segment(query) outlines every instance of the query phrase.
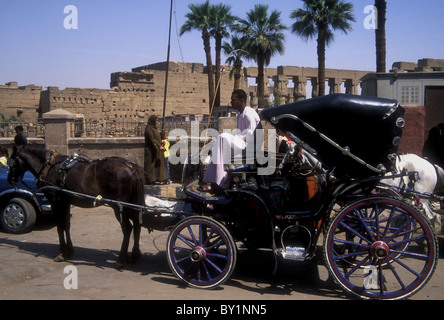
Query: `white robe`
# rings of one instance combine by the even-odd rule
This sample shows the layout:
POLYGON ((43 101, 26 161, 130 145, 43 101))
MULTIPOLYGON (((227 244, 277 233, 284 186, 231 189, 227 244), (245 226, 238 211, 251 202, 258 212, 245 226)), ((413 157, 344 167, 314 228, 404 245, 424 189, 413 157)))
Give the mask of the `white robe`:
POLYGON ((215 183, 225 189, 228 187, 227 174, 224 169, 224 164, 229 163, 233 156, 239 156, 246 147, 247 145, 247 138, 252 136, 256 128, 260 121, 259 115, 250 107, 245 107, 244 111, 237 116, 237 133, 233 135, 229 133, 223 133, 219 135, 212 148, 211 160, 206 170, 203 181, 207 183, 215 183))

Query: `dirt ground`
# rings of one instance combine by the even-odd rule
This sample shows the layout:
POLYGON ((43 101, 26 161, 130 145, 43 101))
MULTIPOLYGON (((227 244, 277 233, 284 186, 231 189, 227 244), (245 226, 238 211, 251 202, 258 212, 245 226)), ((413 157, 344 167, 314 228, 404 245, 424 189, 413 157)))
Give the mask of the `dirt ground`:
MULTIPOLYGON (((72 236, 75 252, 71 260, 57 263, 52 261, 58 252, 58 241, 56 228, 50 218, 39 222, 31 233, 16 235, 5 233, 0 230, 0 300, 32 300, 36 299, 57 300, 178 300, 336 300, 347 299, 338 287, 329 278, 321 257, 311 262, 296 262, 280 261, 277 274, 273 276, 274 258, 270 252, 261 252, 238 265, 230 280, 215 290, 200 290, 187 287, 174 277, 169 268, 165 253, 167 232, 155 232, 148 234, 147 230, 143 229, 141 240, 142 259, 135 264, 120 270, 115 269, 115 263, 120 247, 122 236, 119 225, 111 209, 106 206, 92 209, 72 208, 72 236), (71 281, 76 274, 77 283, 71 281)), ((411 298, 413 300, 444 299, 444 252, 441 248, 438 266, 432 279, 423 290, 411 298)), ((444 248, 444 240, 440 237, 440 247, 444 248)))

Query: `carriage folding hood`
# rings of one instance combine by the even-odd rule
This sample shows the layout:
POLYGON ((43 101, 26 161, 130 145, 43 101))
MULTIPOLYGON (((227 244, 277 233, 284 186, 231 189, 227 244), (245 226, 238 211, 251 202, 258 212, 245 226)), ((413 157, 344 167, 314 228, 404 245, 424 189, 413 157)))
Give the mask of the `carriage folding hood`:
POLYGON ((266 108, 261 113, 261 117, 289 136, 294 135, 316 151, 316 157, 326 166, 330 169, 335 169, 334 174, 339 177, 362 178, 381 175, 394 169, 394 159, 400 143, 404 124, 404 109, 398 105, 397 101, 379 98, 340 94, 327 95, 281 106, 266 108))

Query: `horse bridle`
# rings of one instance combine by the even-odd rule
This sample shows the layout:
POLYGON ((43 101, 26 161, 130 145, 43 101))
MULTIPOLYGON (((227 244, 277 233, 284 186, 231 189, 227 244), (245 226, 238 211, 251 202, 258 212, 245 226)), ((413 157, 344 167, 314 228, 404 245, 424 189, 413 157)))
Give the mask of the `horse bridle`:
MULTIPOLYGON (((21 180, 25 171, 22 165, 18 159, 24 160, 20 157, 20 153, 23 151, 24 147, 19 147, 17 151, 15 152, 11 158, 13 162, 12 166, 10 168, 10 176, 13 177, 12 179, 8 177, 8 181, 15 186, 19 180, 21 180), (16 175, 16 171, 18 166, 20 167, 21 171, 21 178, 15 180, 16 175)), ((48 156, 44 164, 40 170, 36 174, 36 179, 40 181, 45 181, 50 170, 55 164, 55 159, 61 154, 54 150, 51 150, 48 154, 48 156)))

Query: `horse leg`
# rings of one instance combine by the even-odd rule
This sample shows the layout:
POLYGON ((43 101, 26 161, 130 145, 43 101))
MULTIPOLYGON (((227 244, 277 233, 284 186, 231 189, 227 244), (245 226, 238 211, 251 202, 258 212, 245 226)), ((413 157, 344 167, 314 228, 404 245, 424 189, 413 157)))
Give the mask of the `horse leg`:
POLYGON ((141 224, 137 220, 136 218, 133 222, 133 227, 134 233, 133 238, 134 236, 134 242, 131 255, 130 263, 134 263, 138 260, 139 260, 141 256, 141 252, 139 244, 140 240, 141 228, 141 224))
POLYGON ((61 201, 61 205, 55 205, 56 212, 58 213, 57 225, 57 229, 59 240, 59 253, 53 261, 59 262, 69 258, 73 255, 73 247, 70 235, 70 217, 71 219, 70 210, 70 204, 66 201, 61 201))
POLYGON ((117 219, 120 223, 123 235, 123 238, 120 251, 119 256, 117 260, 117 268, 121 268, 126 264, 127 264, 129 260, 128 255, 128 250, 132 227, 131 223, 127 216, 122 214, 120 210, 118 208, 114 208, 114 212, 117 219))

